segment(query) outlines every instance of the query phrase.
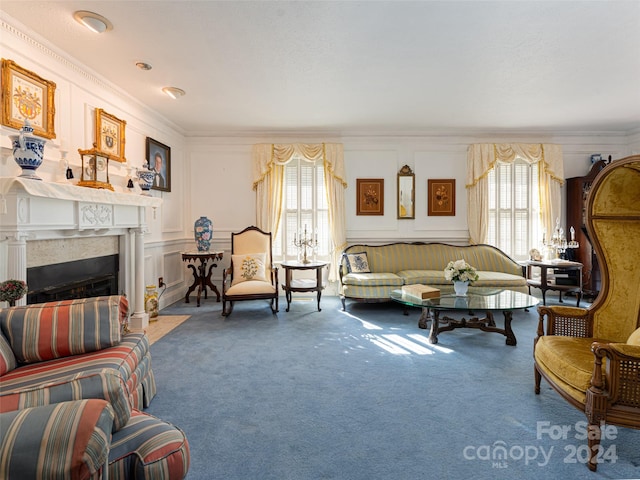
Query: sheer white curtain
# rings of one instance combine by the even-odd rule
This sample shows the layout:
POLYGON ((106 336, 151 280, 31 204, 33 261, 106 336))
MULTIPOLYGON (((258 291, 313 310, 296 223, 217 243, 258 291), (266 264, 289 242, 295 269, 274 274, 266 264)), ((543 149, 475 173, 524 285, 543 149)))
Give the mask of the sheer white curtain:
POLYGON ((253 146, 254 170, 254 182, 253 187, 256 192, 256 217, 257 226, 276 235, 282 212, 282 193, 284 178, 284 166, 293 159, 298 158, 308 161, 322 161, 324 166, 324 178, 329 210, 329 229, 331 236, 332 247, 330 252, 331 262, 329 273, 329 280, 338 281, 338 269, 341 252, 346 246, 346 226, 344 192, 347 186, 345 178, 343 144, 258 144, 253 146))
POLYGON ((548 144, 473 144, 468 147, 467 168, 467 179, 466 183, 468 207, 468 223, 471 244, 486 243, 487 239, 488 211, 488 174, 495 166, 496 162, 513 163, 517 158, 530 163, 539 163, 539 190, 541 221, 542 225, 548 232, 552 232, 555 227, 555 219, 560 217, 561 207, 561 186, 564 182, 562 149, 560 145, 548 144))

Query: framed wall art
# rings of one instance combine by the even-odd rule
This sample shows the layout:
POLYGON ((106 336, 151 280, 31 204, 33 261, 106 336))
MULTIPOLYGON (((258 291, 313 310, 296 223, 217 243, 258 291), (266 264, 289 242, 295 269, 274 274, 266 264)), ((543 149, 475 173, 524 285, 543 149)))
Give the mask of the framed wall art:
POLYGON ((398 208, 397 219, 415 219, 415 175, 412 170, 407 164, 400 169, 397 177, 398 189, 397 188, 398 196, 398 208))
POLYGON ((359 215, 384 215, 384 179, 356 179, 357 191, 356 207, 357 205, 356 214, 359 215))
POLYGON ((455 179, 428 179, 428 216, 455 216, 455 179))
POLYGON ((170 147, 159 142, 147 136, 146 141, 146 157, 149 169, 155 172, 155 177, 151 188, 157 190, 171 192, 171 151, 170 147))
POLYGON ((26 118, 33 128, 33 134, 45 138, 52 139, 56 137, 54 121, 55 107, 54 99, 56 83, 46 80, 34 73, 19 66, 11 60, 2 59, 1 64, 2 90, 1 124, 16 129, 21 129, 26 118))
POLYGON ((112 159, 121 162, 126 162, 125 153, 125 131, 126 121, 119 119, 100 108, 96 108, 95 113, 96 137, 96 146, 97 150, 109 154, 112 159))

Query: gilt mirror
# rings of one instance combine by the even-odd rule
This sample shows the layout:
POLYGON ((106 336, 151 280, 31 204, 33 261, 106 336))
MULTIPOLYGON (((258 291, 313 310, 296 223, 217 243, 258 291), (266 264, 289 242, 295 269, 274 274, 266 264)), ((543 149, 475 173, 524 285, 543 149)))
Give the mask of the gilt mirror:
POLYGON ((398 176, 398 208, 397 219, 415 219, 415 176, 411 168, 407 164, 400 169, 398 176))

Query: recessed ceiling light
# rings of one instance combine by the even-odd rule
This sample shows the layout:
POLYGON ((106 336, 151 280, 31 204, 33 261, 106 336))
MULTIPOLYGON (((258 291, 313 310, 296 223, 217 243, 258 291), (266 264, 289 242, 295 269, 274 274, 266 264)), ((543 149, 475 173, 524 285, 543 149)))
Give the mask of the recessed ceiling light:
POLYGON ((164 87, 162 90, 163 92, 173 99, 176 99, 180 97, 185 95, 186 93, 185 91, 179 88, 175 87, 164 87))
POLYGON ((92 31, 96 33, 102 33, 106 31, 112 30, 113 26, 109 20, 102 16, 93 12, 87 11, 76 11, 73 15, 74 19, 87 28, 92 31))
POLYGON ((135 64, 138 68, 142 70, 147 71, 152 69, 152 66, 149 64, 145 62, 136 62, 136 64, 135 64))

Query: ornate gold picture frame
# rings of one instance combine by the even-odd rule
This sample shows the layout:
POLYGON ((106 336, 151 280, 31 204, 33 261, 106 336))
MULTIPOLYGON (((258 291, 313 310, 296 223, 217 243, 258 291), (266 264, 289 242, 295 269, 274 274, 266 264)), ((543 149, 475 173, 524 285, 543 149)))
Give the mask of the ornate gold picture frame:
POLYGON ((356 215, 384 215, 384 179, 356 179, 357 188, 356 211, 356 215))
POLYGON ((19 129, 24 125, 24 120, 28 119, 34 130, 33 134, 45 138, 52 139, 56 137, 54 121, 55 109, 54 99, 56 83, 44 79, 33 72, 21 67, 11 60, 1 59, 2 93, 2 105, 0 122, 4 125, 12 128, 19 129))
POLYGON ((455 216, 455 197, 456 193, 455 188, 455 179, 428 179, 428 216, 455 216))
POLYGON ((121 162, 126 162, 125 153, 125 131, 126 121, 119 119, 100 108, 96 108, 95 113, 95 122, 96 130, 95 134, 97 150, 109 154, 112 159, 121 162))

